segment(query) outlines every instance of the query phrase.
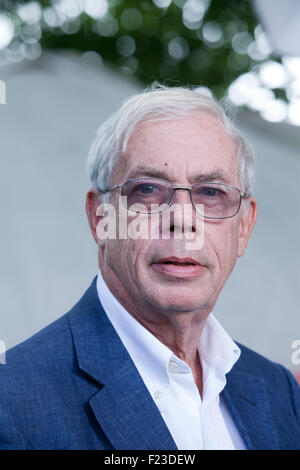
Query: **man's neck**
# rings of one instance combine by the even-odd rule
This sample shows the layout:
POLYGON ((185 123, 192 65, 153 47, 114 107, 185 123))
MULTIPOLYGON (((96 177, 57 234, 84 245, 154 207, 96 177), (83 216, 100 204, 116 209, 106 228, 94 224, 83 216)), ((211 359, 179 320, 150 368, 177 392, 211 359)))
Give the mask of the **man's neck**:
POLYGON ((127 292, 120 283, 118 277, 113 281, 102 271, 103 278, 107 286, 113 295, 132 317, 137 321, 162 343, 166 346, 179 358, 185 362, 191 369, 200 394, 202 397, 202 370, 198 350, 199 342, 201 334, 206 322, 207 318, 209 312, 175 312, 169 311, 165 313, 157 310, 147 304, 139 305, 132 303, 131 299, 127 292))

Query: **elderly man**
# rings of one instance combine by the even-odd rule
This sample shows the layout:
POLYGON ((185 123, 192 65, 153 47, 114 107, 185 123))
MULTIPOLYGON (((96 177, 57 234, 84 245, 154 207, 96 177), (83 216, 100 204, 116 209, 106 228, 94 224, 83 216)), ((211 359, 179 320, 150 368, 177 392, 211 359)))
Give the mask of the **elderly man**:
POLYGON ((87 195, 86 208, 91 230, 98 247, 99 273, 85 294, 70 312, 31 338, 7 353, 7 363, 0 368, 1 399, 0 404, 0 449, 300 449, 300 390, 289 370, 234 342, 211 313, 219 295, 239 256, 243 255, 256 218, 256 203, 253 196, 254 164, 252 152, 237 129, 214 100, 201 93, 183 88, 156 87, 130 99, 100 127, 89 156, 89 170, 92 186, 87 195))

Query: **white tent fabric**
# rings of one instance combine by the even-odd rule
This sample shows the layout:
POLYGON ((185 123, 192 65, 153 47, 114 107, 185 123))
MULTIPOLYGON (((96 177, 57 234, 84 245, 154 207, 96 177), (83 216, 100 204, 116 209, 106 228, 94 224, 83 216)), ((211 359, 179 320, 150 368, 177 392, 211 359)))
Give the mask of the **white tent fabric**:
POLYGON ((253 2, 254 8, 268 36, 270 42, 275 52, 280 56, 300 56, 300 4, 299 0, 252 0, 253 2))
MULTIPOLYGON (((6 104, 0 106, 1 153, 0 198, 2 229, 0 285, 0 338, 9 347, 25 339, 69 310, 79 298, 97 272, 97 250, 89 230, 84 208, 85 194, 88 188, 88 181, 85 175, 86 155, 99 124, 119 106, 122 100, 140 90, 141 86, 131 79, 127 79, 106 67, 89 63, 78 55, 46 53, 36 63, 15 65, 0 70, 1 77, 6 83, 7 93, 6 104)), ((299 127, 264 122, 257 114, 246 112, 239 115, 240 122, 257 152, 257 196, 259 207, 259 217, 246 254, 238 262, 218 301, 214 312, 227 330, 234 338, 272 359, 283 363, 292 370, 296 366, 291 362, 293 341, 300 338, 300 253, 299 246, 300 234, 299 215, 300 191, 299 187, 300 165, 299 151, 300 139, 299 127)))

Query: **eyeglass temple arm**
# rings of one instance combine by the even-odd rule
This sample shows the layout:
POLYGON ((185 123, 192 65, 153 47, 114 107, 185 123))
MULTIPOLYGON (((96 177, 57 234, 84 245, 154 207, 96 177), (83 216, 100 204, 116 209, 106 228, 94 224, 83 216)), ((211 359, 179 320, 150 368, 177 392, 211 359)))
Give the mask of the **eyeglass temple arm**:
POLYGON ((118 188, 120 188, 124 185, 120 184, 119 184, 106 188, 103 190, 101 191, 105 193, 106 192, 108 192, 112 190, 118 188))

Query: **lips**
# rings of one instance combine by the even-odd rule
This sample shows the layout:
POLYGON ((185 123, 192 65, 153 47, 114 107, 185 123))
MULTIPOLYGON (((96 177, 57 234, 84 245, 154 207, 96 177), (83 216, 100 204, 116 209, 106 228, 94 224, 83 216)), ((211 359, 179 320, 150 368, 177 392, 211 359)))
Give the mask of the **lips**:
POLYGON ((172 257, 168 257, 166 258, 160 259, 160 260, 155 263, 157 263, 162 264, 160 263, 167 264, 172 264, 182 266, 199 265, 199 263, 191 258, 184 258, 172 257))
POLYGON ((153 268, 160 273, 165 275, 179 277, 183 278, 190 277, 194 277, 200 274, 205 267, 195 260, 190 258, 166 257, 152 263, 153 268))

